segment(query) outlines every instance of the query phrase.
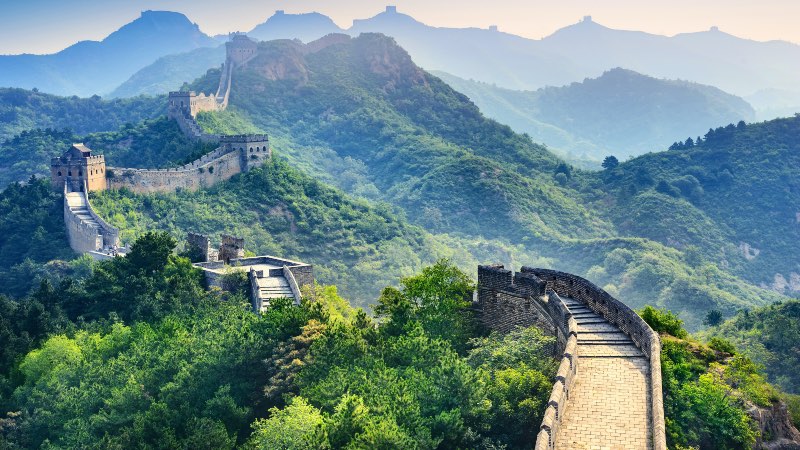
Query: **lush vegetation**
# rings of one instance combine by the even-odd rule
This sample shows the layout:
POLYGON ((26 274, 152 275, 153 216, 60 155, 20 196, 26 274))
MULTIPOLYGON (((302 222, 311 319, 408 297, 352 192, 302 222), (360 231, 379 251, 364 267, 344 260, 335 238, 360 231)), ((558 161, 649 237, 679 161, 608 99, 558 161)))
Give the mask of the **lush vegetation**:
POLYGON ((29 90, 10 88, 0 88, 0 142, 5 141, 25 131, 36 129, 69 129, 78 134, 115 130, 127 123, 134 123, 163 114, 166 109, 165 97, 137 97, 128 99, 102 100, 98 95, 89 98, 61 97, 29 90))
POLYGON ((70 269, 59 262, 44 265, 52 260, 72 258, 73 254, 68 245, 63 219, 63 195, 52 191, 48 181, 32 178, 25 184, 12 184, 0 193, 0 294, 6 294, 22 297, 42 279, 70 269))
POLYGON ((623 232, 633 233, 682 249, 690 248, 707 262, 715 264, 756 284, 762 284, 789 295, 797 295, 789 280, 800 272, 796 243, 800 238, 796 205, 800 200, 800 147, 797 137, 800 133, 800 116, 756 124, 741 123, 711 130, 703 137, 678 143, 669 151, 645 155, 603 172, 594 185, 599 200, 617 205, 611 211, 611 218, 623 232))
POLYGON ((734 345, 723 339, 712 339, 707 346, 689 338, 679 319, 670 312, 647 307, 642 313, 642 317, 656 330, 661 332, 662 346, 661 358, 668 446, 672 448, 727 449, 750 448, 758 438, 771 439, 748 413, 751 407, 769 408, 780 400, 780 393, 765 381, 762 368, 747 357, 737 352, 734 345))
POLYGON ((168 167, 182 164, 196 158, 213 149, 212 145, 192 143, 183 135, 175 122, 163 117, 143 121, 136 124, 125 123, 117 131, 97 133, 79 136, 69 130, 37 129, 26 131, 0 144, 0 187, 16 181, 20 182, 25 181, 33 175, 50 177, 50 158, 61 155, 72 143, 83 142, 97 154, 105 154, 107 165, 119 167, 168 167))
POLYGON ((121 448, 133 442, 149 448, 455 448, 528 448, 550 392, 555 363, 551 356, 553 340, 535 329, 519 329, 505 336, 482 334, 472 319, 469 300, 474 287, 468 276, 443 260, 381 293, 376 324, 361 310, 353 310, 332 286, 317 286, 299 308, 288 301, 275 301, 263 316, 250 312, 246 297, 202 288, 202 277, 188 260, 174 255, 175 240, 165 233, 148 233, 135 242, 128 257, 94 264, 85 278, 64 278, 56 289, 46 281, 31 295, 18 301, 0 297, 0 333, 6 343, 0 355, 0 403, 4 417, 0 423, 0 443, 5 448, 121 448))
POLYGON ((800 394, 800 374, 797 370, 800 365, 800 301, 787 301, 756 309, 743 311, 722 324, 705 331, 703 335, 711 337, 721 336, 733 343, 755 361, 763 365, 771 381, 785 390, 796 394, 800 394))
POLYGON ((101 214, 122 231, 123 241, 130 242, 150 229, 164 229, 180 237, 190 230, 215 236, 226 233, 244 237, 248 250, 258 254, 269 254, 313 263, 316 277, 327 283, 336 284, 357 305, 364 306, 375 301, 382 285, 395 284, 399 277, 410 275, 440 257, 450 257, 462 267, 473 270, 479 259, 502 258, 507 252, 520 250, 493 241, 460 239, 450 236, 433 236, 419 228, 408 224, 403 217, 386 204, 371 205, 364 200, 355 200, 293 168, 276 156, 262 167, 205 190, 167 194, 136 195, 126 191, 108 191, 92 195, 92 204, 101 214))
MULTIPOLYGON (((201 114, 201 123, 210 131, 224 131, 225 123, 236 124, 235 129, 258 129, 270 133, 272 146, 293 165, 356 196, 387 202, 400 208, 410 221, 436 233, 457 233, 459 238, 507 240, 546 259, 548 265, 587 276, 638 308, 652 302, 680 312, 691 329, 698 329, 707 310, 717 309, 729 316, 742 308, 757 306, 782 298, 754 287, 730 275, 723 263, 639 226, 637 220, 617 221, 617 214, 631 213, 609 195, 602 175, 586 174, 558 161, 547 149, 482 116, 473 104, 439 80, 416 67, 405 52, 388 39, 377 35, 368 35, 306 55, 298 44, 285 41, 259 44, 262 55, 236 76, 229 109, 225 114, 201 114), (263 76, 276 73, 275 64, 280 64, 283 76, 263 76), (660 241, 623 237, 618 236, 642 236, 660 241)), ((720 232, 700 213, 681 219, 693 235, 712 244, 729 243, 726 229, 720 232)), ((654 191, 632 211, 661 212, 657 206, 663 194, 654 191)), ((192 86, 197 91, 212 90, 220 72, 211 71, 192 86)), ((666 223, 659 232, 681 235, 681 228, 666 223)), ((676 200, 669 211, 685 212, 684 202, 676 200)), ((537 264, 516 254, 514 259, 525 264, 537 264)))

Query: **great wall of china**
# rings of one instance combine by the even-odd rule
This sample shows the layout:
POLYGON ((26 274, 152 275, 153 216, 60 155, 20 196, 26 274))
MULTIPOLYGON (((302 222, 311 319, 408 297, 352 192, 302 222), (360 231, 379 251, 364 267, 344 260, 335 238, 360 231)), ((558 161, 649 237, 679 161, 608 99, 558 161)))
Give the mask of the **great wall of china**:
POLYGON ((514 273, 500 265, 478 267, 477 308, 485 326, 505 333, 517 326, 536 326, 555 336, 561 361, 535 444, 535 450, 561 450, 598 448, 667 450, 661 379, 659 335, 630 308, 587 280, 571 274, 549 270, 523 267, 520 272, 514 273))
MULTIPOLYGON (((561 361, 534 446, 535 450, 587 449, 595 448, 667 450, 661 382, 659 336, 631 309, 585 279, 567 273, 523 267, 517 274, 495 265, 479 267, 475 307, 486 328, 507 332, 517 326, 536 326, 556 337, 556 352, 561 361)), ((163 192, 207 187, 258 166, 272 156, 267 135, 222 136, 205 133, 195 119, 199 112, 224 110, 228 104, 234 68, 245 64, 257 55, 257 44, 243 35, 235 35, 227 45, 227 56, 217 92, 214 96, 189 92, 170 92, 168 114, 191 140, 220 144, 215 150, 182 167, 163 169, 106 168, 103 155, 94 155, 82 144, 75 144, 60 157, 51 161, 53 188, 64 192, 64 217, 71 248, 77 252, 90 254, 99 259, 110 258, 127 251, 120 246, 119 232, 95 213, 89 200, 88 192, 124 188, 140 193, 163 192)), ((313 267, 308 264, 270 256, 244 257, 243 240, 224 234, 218 250, 213 249, 208 236, 188 233, 188 246, 200 256, 195 266, 203 270, 209 285, 224 287, 226 274, 233 268, 247 272, 254 311, 264 311, 275 298, 290 298, 299 303, 303 288, 314 284, 313 267)))
MULTIPOLYGON (((104 155, 92 155, 92 150, 82 144, 75 144, 60 156, 51 160, 51 181, 54 189, 64 190, 64 218, 70 245, 75 252, 88 254, 97 259, 107 259, 124 255, 128 250, 121 245, 118 230, 102 219, 92 208, 89 193, 109 189, 127 189, 136 193, 173 192, 179 189, 195 190, 210 186, 262 165, 271 155, 268 136, 260 134, 242 135, 218 135, 205 133, 196 120, 197 114, 204 111, 220 111, 227 108, 234 69, 245 64, 257 54, 257 44, 243 35, 235 34, 226 45, 227 55, 216 94, 212 96, 193 92, 170 92, 168 99, 168 117, 174 120, 185 135, 195 141, 218 144, 216 149, 200 158, 180 167, 164 169, 147 169, 107 167, 104 155)), ((203 270, 208 285, 224 287, 225 275, 234 270, 245 271, 251 286, 251 302, 255 311, 264 311, 273 299, 290 298, 297 303, 301 300, 301 288, 313 285, 312 265, 271 256, 244 258, 243 240, 223 234, 219 251, 212 251, 209 237, 202 235, 189 233, 189 246, 196 249, 200 257, 195 266, 203 270)))

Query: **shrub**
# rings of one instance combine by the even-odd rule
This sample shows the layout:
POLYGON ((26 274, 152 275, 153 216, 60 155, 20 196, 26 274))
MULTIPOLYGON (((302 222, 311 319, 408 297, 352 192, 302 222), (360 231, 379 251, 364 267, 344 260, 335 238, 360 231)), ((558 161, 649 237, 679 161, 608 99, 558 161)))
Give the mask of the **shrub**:
POLYGON ((675 314, 665 309, 657 309, 647 304, 638 314, 657 332, 662 333, 666 333, 679 338, 685 338, 688 334, 683 327, 683 321, 678 318, 675 314))
POLYGON ((727 353, 731 355, 736 354, 736 348, 731 342, 726 339, 719 337, 712 337, 709 343, 709 347, 720 352, 727 353))

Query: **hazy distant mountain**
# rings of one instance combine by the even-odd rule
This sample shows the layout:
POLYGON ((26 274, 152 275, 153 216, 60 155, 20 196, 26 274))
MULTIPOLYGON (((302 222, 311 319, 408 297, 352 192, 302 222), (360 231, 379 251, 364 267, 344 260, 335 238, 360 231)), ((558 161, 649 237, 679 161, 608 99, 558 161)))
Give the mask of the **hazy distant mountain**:
POLYGON ((562 87, 551 87, 533 91, 514 91, 479 82, 465 80, 445 73, 436 72, 443 80, 469 97, 490 117, 507 124, 519 132, 528 133, 534 139, 578 157, 598 160, 610 154, 622 157, 665 149, 673 142, 705 134, 709 128, 735 123, 740 120, 751 121, 756 117, 753 108, 744 100, 713 87, 682 81, 657 79, 619 68, 605 72, 601 77, 562 87))
POLYGON ((536 89, 549 85, 561 85, 580 80, 615 67, 624 67, 653 76, 675 79, 683 79, 715 86, 738 95, 747 95, 764 88, 776 88, 800 91, 800 46, 782 41, 758 42, 740 38, 724 33, 715 28, 704 32, 680 34, 673 37, 660 36, 637 31, 614 30, 595 23, 588 17, 576 24, 564 28, 541 40, 528 39, 492 30, 439 28, 420 23, 409 16, 388 9, 372 18, 355 21, 350 33, 379 32, 392 36, 426 69, 441 70, 460 76, 516 89, 536 89))
POLYGON ((399 13, 390 6, 386 11, 368 19, 355 21, 348 33, 355 36, 364 32, 379 32, 395 38, 398 43, 409 52, 417 63, 428 70, 441 70, 460 76, 498 84, 510 88, 529 89, 549 85, 560 85, 581 79, 588 74, 582 74, 580 67, 567 55, 551 52, 530 39, 494 30, 474 28, 442 28, 426 25, 405 14, 399 13))
POLYGON ((587 72, 594 73, 614 67, 624 67, 656 77, 677 78, 715 86, 738 95, 747 95, 764 88, 798 89, 800 80, 796 75, 800 70, 800 46, 782 41, 759 42, 740 38, 723 32, 714 27, 707 31, 681 34, 671 37, 660 36, 636 31, 614 30, 593 22, 589 16, 579 23, 566 27, 538 42, 550 51, 568 55, 587 72))
POLYGON ((301 14, 286 14, 283 10, 279 10, 266 21, 258 25, 247 34, 252 38, 264 41, 278 39, 298 39, 306 43, 310 42, 328 34, 344 32, 328 17, 317 12, 301 14))
POLYGON ((117 87, 138 70, 150 64, 161 56, 183 52, 200 47, 215 45, 215 41, 200 31, 197 25, 189 21, 183 14, 160 11, 144 11, 139 18, 124 26, 101 41, 82 41, 52 55, 0 55, 0 86, 31 88, 35 87, 42 91, 55 94, 87 96, 106 93, 117 87))
POLYGON ((757 117, 760 120, 769 120, 780 117, 790 117, 800 112, 800 92, 777 89, 764 89, 744 98, 756 109, 757 117))
POLYGON ((108 95, 112 97, 131 97, 143 94, 150 95, 156 95, 179 89, 184 82, 191 82, 203 74, 210 68, 220 66, 225 61, 225 45, 220 45, 216 47, 206 47, 195 49, 191 51, 162 57, 137 72, 108 95))

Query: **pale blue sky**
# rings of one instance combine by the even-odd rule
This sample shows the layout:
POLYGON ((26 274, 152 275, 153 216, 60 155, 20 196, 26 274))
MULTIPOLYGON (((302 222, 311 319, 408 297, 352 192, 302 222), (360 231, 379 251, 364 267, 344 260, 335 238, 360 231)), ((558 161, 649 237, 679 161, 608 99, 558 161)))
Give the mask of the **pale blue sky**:
POLYGON ((708 29, 713 24, 732 34, 758 40, 780 39, 800 43, 800 27, 796 26, 800 13, 800 0, 496 0, 490 1, 456 0, 399 0, 395 1, 355 0, 33 0, 0 0, 0 54, 55 52, 80 40, 99 40, 139 15, 140 11, 150 9, 182 12, 209 34, 220 34, 238 30, 246 31, 267 18, 277 9, 284 9, 288 13, 317 11, 329 16, 343 28, 349 27, 354 19, 370 17, 383 10, 386 4, 396 4, 399 10, 431 25, 457 27, 498 25, 503 31, 538 39, 587 15, 592 15, 595 21, 613 28, 632 29, 667 35, 708 29))

